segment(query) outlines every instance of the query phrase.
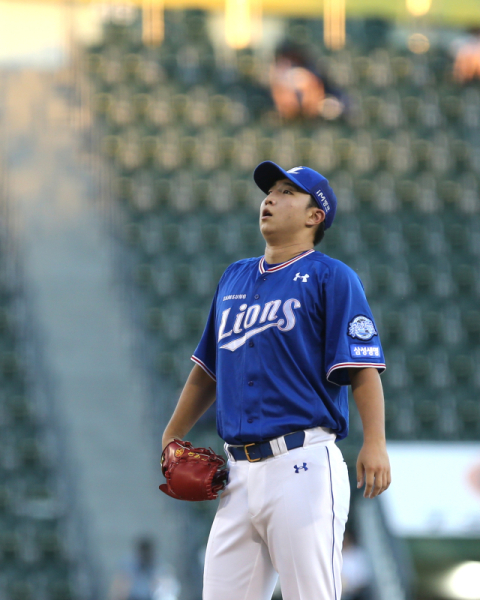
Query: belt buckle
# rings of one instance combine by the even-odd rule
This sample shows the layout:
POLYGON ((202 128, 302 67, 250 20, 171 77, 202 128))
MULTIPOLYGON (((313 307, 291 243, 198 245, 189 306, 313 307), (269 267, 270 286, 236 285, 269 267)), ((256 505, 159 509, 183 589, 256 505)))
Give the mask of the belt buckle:
POLYGON ((250 443, 245 445, 244 444, 244 449, 248 462, 253 463, 253 462, 257 462, 261 460, 261 457, 256 459, 251 459, 248 452, 247 448, 256 444, 257 443, 250 443))

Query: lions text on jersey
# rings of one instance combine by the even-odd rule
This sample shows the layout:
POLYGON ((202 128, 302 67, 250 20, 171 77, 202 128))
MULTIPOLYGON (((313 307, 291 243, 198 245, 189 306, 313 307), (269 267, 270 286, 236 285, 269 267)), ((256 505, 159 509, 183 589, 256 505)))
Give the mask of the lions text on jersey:
POLYGON ((348 434, 348 369, 354 367, 375 367, 382 373, 385 368, 383 353, 378 334, 361 282, 356 273, 343 263, 312 249, 282 264, 269 267, 262 258, 245 259, 230 265, 221 278, 214 297, 204 333, 192 359, 217 381, 217 425, 219 434, 227 443, 236 444, 268 440, 295 431, 319 426, 332 430, 340 440, 348 434))

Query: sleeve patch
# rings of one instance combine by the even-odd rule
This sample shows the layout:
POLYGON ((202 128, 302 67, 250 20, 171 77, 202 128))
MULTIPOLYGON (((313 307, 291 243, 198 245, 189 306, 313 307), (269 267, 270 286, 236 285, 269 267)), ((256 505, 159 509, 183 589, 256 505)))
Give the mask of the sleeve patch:
POLYGON ((374 324, 372 320, 367 317, 363 315, 359 315, 354 318, 348 325, 348 335, 353 338, 357 338, 363 341, 368 341, 372 339, 375 335, 378 335, 374 324))
POLYGON ((364 357, 381 358, 381 351, 379 346, 364 345, 350 344, 350 351, 352 358, 361 358, 359 357, 366 358, 364 357))

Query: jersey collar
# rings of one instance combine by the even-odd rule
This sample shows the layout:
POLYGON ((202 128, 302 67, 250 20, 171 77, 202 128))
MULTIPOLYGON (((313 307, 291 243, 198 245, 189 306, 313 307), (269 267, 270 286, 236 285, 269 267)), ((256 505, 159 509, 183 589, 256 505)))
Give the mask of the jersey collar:
POLYGON ((282 263, 276 266, 266 270, 264 267, 265 260, 264 257, 261 258, 259 264, 259 270, 261 274, 275 272, 285 268, 315 251, 314 249, 310 249, 303 253, 284 263, 282 263))

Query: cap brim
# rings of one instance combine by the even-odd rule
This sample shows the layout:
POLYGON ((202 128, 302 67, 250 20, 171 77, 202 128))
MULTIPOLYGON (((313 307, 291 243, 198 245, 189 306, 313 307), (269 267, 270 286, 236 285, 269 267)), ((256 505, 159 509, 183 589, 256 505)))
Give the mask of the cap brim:
POLYGON ((264 161, 257 166, 253 174, 254 180, 258 187, 267 195, 272 185, 277 181, 285 178, 289 180, 306 193, 310 195, 310 191, 303 186, 294 176, 292 173, 289 173, 276 164, 271 161, 264 161))

